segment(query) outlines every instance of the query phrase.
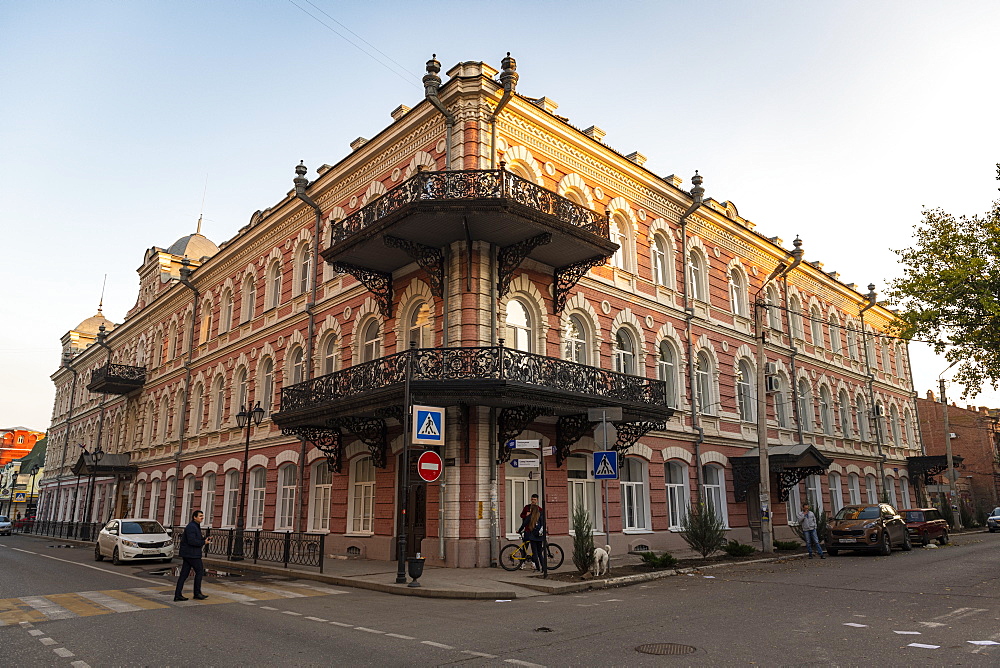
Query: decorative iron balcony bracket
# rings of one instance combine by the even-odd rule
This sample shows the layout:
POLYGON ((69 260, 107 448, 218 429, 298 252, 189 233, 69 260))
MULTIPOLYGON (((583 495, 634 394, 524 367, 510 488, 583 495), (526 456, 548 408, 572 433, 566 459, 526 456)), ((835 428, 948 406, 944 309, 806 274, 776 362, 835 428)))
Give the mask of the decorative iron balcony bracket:
POLYGON ((501 248, 498 252, 498 297, 502 297, 507 294, 513 274, 523 261, 536 247, 550 243, 552 239, 551 233, 543 233, 501 248))
POLYGON ((305 441, 311 443, 325 455, 329 471, 339 474, 342 470, 342 432, 337 428, 329 428, 309 426, 282 428, 282 434, 294 436, 301 438, 305 441))
POLYGON ((380 312, 385 318, 392 318, 392 311, 393 287, 391 274, 373 270, 343 262, 332 262, 331 265, 335 271, 350 274, 367 288, 375 297, 378 303, 380 312))
POLYGON ((515 438, 532 422, 541 415, 552 415, 552 409, 538 406, 516 406, 504 408, 500 411, 498 418, 498 454, 497 463, 502 464, 510 459, 510 452, 505 446, 506 442, 515 438))
POLYGON ((569 292, 576 286, 578 282, 589 270, 606 262, 607 256, 596 256, 589 259, 559 268, 554 271, 554 314, 559 315, 564 309, 569 296, 569 292))
POLYGON ((571 447, 585 435, 593 430, 598 423, 589 421, 586 414, 573 414, 575 415, 560 416, 557 421, 556 432, 556 447, 555 454, 557 467, 561 467, 570 454, 571 447))
POLYGON ((374 465, 378 468, 386 469, 388 448, 387 429, 385 420, 376 418, 346 417, 341 417, 330 419, 331 426, 345 428, 352 433, 368 447, 372 457, 374 465))
POLYGON ((665 421, 638 421, 636 422, 612 422, 617 431, 617 440, 612 449, 623 455, 641 438, 651 431, 666 431, 667 425, 665 421))
POLYGON ((427 272, 432 294, 443 300, 444 290, 444 254, 441 249, 425 245, 390 235, 385 235, 384 244, 389 247, 401 249, 417 262, 419 266, 427 272))

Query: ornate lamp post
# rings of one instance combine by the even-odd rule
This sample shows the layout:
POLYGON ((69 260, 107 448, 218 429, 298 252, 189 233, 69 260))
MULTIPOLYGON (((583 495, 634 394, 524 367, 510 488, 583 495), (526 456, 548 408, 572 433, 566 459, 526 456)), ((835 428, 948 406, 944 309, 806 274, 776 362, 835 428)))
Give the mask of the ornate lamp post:
MULTIPOLYGON (((85 541, 90 540, 90 519, 92 511, 94 488, 96 484, 96 466, 105 454, 98 443, 97 447, 93 453, 89 453, 91 458, 90 473, 90 478, 88 486, 86 510, 83 520, 83 529, 81 535, 81 539, 85 541)), ((83 453, 88 454, 85 447, 83 453)))
POLYGON ((239 508, 235 540, 230 559, 234 561, 240 561, 244 559, 244 539, 246 504, 246 499, 248 468, 248 458, 251 430, 251 426, 259 426, 264 416, 264 411, 258 401, 252 410, 247 406, 241 406, 241 410, 236 417, 238 426, 246 431, 244 455, 242 469, 242 477, 239 508))
MULTIPOLYGON (((41 467, 36 462, 31 468, 29 472, 32 477, 31 493, 28 498, 28 504, 30 504, 35 494, 35 489, 36 477, 41 467)), ((37 515, 37 509, 38 505, 36 500, 34 507, 34 515, 37 515)), ((26 504, 25 516, 28 514, 28 509, 26 504)))

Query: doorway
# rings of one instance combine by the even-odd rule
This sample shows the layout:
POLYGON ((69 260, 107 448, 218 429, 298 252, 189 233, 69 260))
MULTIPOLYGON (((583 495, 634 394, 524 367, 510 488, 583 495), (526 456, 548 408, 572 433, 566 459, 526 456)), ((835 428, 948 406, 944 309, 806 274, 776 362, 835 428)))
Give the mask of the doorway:
MULTIPOLYGON (((409 450, 409 487, 406 491, 405 501, 406 505, 405 522, 407 558, 415 557, 421 550, 422 541, 426 536, 426 492, 427 484, 417 475, 417 460, 423 451, 419 449, 409 450)), ((403 467, 398 466, 399 473, 398 488, 402 489, 403 485, 402 476, 403 467)), ((400 464, 404 455, 400 454, 399 458, 400 464)))

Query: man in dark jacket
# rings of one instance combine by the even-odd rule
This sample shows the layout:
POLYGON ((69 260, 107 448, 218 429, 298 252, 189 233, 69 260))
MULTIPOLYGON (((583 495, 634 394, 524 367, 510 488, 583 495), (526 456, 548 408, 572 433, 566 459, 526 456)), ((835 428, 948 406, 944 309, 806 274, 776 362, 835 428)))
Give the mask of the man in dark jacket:
POLYGON ((186 527, 181 538, 179 551, 183 563, 175 590, 174 601, 184 601, 188 599, 182 595, 183 586, 189 574, 193 570, 195 574, 194 583, 194 599, 199 600, 208 599, 201 591, 202 579, 205 571, 202 561, 202 548, 206 541, 202 534, 200 525, 205 515, 201 510, 193 512, 192 520, 186 527))

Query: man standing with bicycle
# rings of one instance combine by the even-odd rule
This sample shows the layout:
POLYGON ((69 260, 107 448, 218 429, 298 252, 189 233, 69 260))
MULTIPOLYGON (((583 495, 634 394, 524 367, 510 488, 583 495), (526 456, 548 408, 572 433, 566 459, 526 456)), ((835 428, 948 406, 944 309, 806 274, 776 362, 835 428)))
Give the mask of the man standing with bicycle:
POLYGON ((531 503, 524 508, 521 514, 522 522, 518 531, 531 546, 531 557, 536 569, 542 572, 544 578, 547 578, 547 561, 543 545, 545 533, 545 519, 544 510, 538 504, 539 495, 533 494, 530 499, 531 503))

